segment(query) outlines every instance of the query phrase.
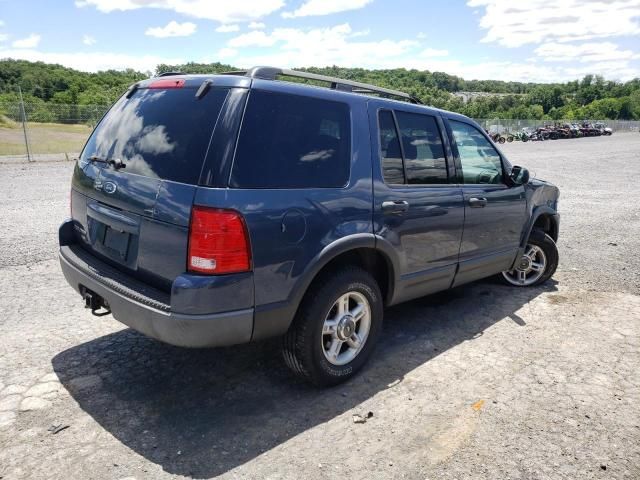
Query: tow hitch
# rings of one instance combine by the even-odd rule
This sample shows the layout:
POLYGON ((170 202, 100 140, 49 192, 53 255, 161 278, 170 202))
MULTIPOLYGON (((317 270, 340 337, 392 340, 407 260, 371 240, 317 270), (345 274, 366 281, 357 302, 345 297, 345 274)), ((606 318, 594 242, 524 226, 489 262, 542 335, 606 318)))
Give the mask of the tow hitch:
POLYGON ((85 303, 85 308, 90 308, 93 315, 98 316, 104 316, 110 314, 111 310, 105 300, 100 296, 84 287, 81 287, 81 293, 84 299, 85 303))

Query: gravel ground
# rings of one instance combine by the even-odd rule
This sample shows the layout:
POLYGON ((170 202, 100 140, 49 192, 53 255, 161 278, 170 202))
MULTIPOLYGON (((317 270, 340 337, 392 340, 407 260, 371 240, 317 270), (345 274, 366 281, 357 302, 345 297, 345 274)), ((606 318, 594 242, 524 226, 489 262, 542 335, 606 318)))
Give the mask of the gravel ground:
POLYGON ((388 309, 382 342, 364 372, 346 385, 321 391, 294 380, 281 362, 275 341, 224 349, 184 350, 164 345, 124 328, 110 317, 94 318, 82 308, 79 296, 65 284, 56 259, 56 227, 67 213, 70 163, 0 165, 0 188, 5 198, 0 214, 3 230, 0 245, 0 479, 29 478, 155 479, 172 477, 279 478, 539 479, 640 478, 640 266, 639 255, 640 218, 634 182, 640 179, 640 134, 503 146, 512 163, 523 165, 561 188, 561 263, 553 282, 534 289, 515 289, 485 281, 388 309), (355 424, 351 416, 373 414, 364 424, 355 424))

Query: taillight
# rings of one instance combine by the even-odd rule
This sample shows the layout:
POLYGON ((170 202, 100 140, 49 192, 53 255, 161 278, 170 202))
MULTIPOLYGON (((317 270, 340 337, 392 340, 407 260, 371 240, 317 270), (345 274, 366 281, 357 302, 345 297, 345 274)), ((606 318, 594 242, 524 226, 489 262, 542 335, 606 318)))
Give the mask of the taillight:
POLYGON ((193 206, 191 214, 188 254, 188 270, 195 272, 211 274, 223 274, 250 271, 250 250, 248 236, 244 220, 238 212, 199 206, 193 206))

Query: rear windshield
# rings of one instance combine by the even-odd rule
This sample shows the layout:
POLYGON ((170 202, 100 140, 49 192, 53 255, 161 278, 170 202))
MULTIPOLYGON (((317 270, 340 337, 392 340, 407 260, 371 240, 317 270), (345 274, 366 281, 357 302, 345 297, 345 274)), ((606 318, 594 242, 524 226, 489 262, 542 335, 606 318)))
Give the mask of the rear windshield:
POLYGON ((240 134, 230 182, 232 187, 241 188, 315 188, 342 187, 347 183, 350 169, 350 112, 348 104, 300 96, 252 90, 249 98, 240 134))
POLYGON ((108 160, 120 159, 127 165, 121 172, 191 184, 198 183, 203 161, 214 126, 229 89, 216 88, 200 99, 195 99, 195 88, 173 89, 140 89, 129 99, 123 97, 113 106, 94 131, 84 149, 80 160, 85 163, 93 156, 108 160))

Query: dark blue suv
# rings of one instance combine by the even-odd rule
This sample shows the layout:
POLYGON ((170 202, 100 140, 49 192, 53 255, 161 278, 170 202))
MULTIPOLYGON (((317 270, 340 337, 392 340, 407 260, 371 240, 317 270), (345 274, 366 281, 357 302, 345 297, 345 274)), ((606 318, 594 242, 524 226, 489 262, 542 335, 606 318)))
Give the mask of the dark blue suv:
POLYGON ((382 327, 384 307, 496 274, 514 286, 536 285, 549 279, 558 265, 558 188, 530 177, 526 169, 511 165, 476 122, 457 114, 426 107, 405 93, 336 78, 266 67, 224 75, 165 75, 136 83, 118 100, 93 131, 74 170, 71 193, 71 218, 60 227, 60 261, 65 277, 96 315, 112 313, 117 320, 151 337, 182 347, 223 346, 282 336, 285 362, 299 375, 319 385, 335 384, 352 376, 370 356, 382 327), (297 82, 276 80, 293 77, 297 82))

